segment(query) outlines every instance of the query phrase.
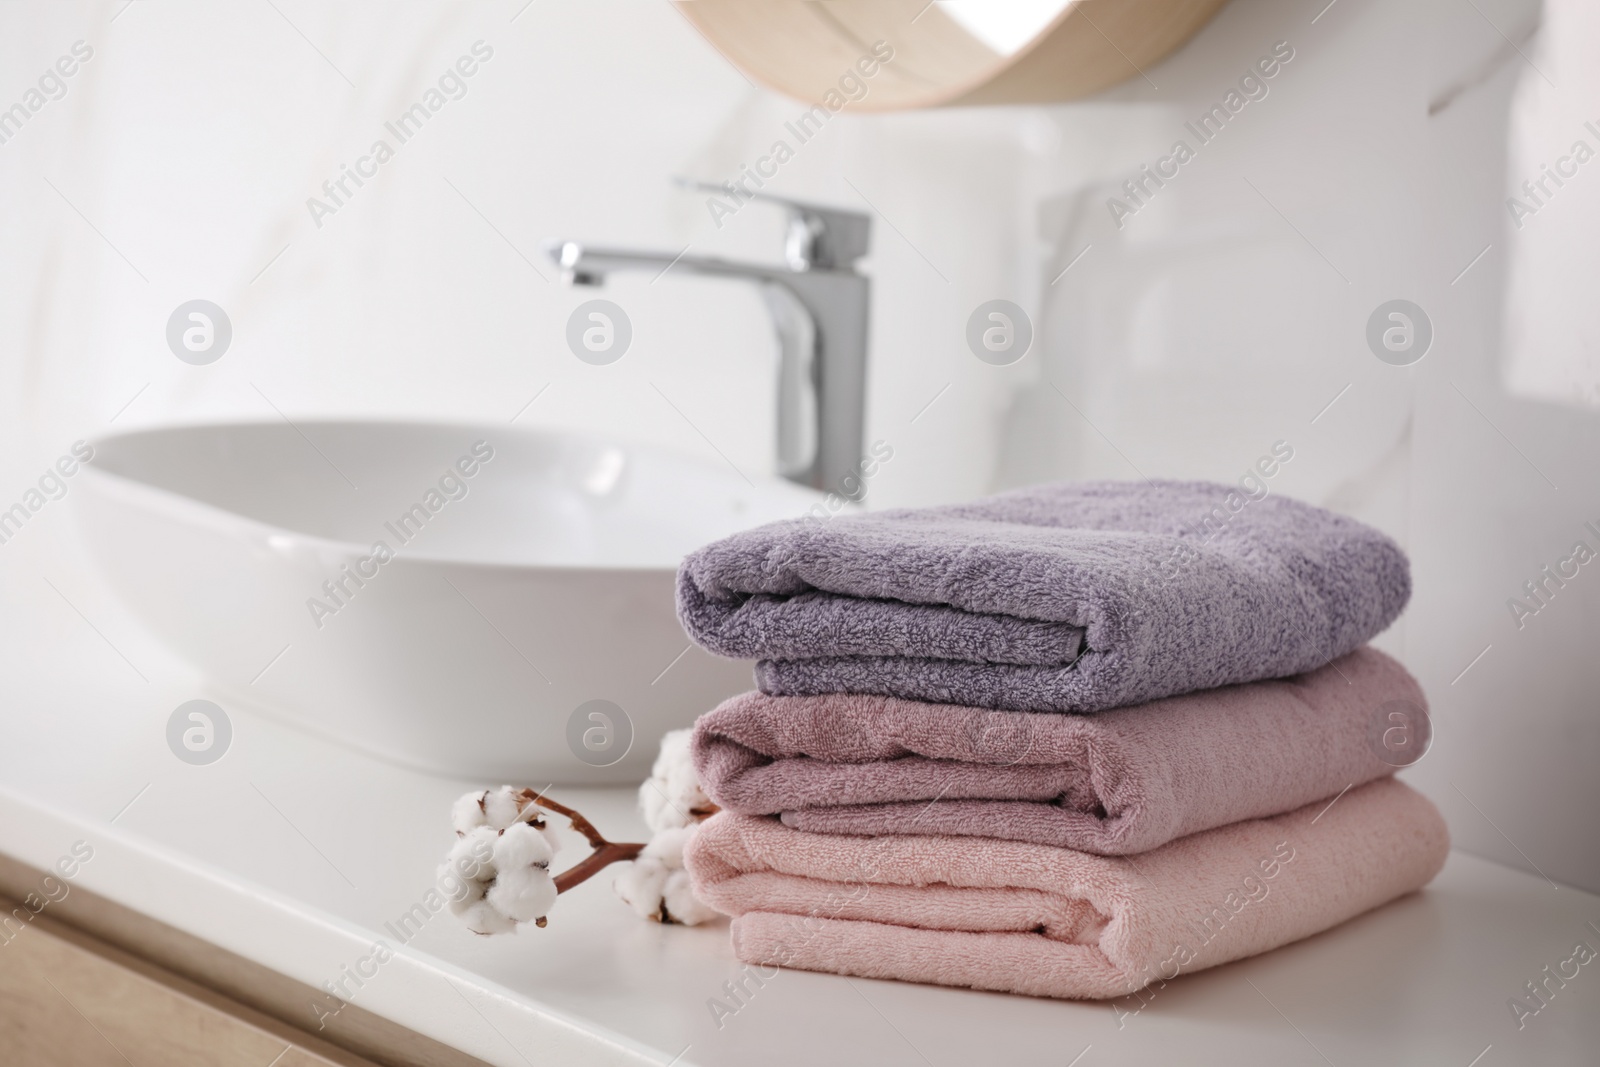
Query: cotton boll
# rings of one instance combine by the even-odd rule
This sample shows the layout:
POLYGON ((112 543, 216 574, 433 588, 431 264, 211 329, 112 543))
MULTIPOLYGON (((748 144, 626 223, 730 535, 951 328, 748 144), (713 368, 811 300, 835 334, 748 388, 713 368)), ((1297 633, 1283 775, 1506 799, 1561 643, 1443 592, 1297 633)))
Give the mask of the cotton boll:
POLYGON ((484 790, 463 795, 452 804, 451 815, 452 825, 457 835, 464 835, 476 828, 486 824, 486 818, 481 802, 487 794, 484 790))
POLYGON ((451 912, 464 918, 471 927, 472 920, 467 916, 473 907, 484 900, 488 883, 495 878, 497 869, 493 860, 494 846, 499 837, 498 832, 486 826, 480 826, 459 837, 452 846, 438 872, 438 880, 442 883, 447 875, 459 880, 467 888, 461 899, 452 899, 448 902, 451 912))
POLYGON ((494 872, 492 855, 500 834, 493 829, 483 825, 458 838, 447 853, 446 863, 462 878, 484 880, 492 879, 494 872))
POLYGON ((530 866, 503 870, 489 889, 486 898, 488 905, 501 914, 520 922, 532 921, 546 916, 556 901, 557 891, 553 880, 546 869, 530 866))
POLYGON ((718 917, 720 913, 699 900, 693 895, 690 876, 687 871, 679 870, 669 874, 662 888, 663 903, 672 921, 689 926, 698 925, 718 917))
POLYGON ((690 741, 693 733, 687 728, 669 732, 664 737, 650 777, 640 788, 640 806, 647 825, 654 831, 687 826, 700 821, 695 810, 704 811, 714 806, 701 788, 692 761, 690 741))
POLYGON ((662 861, 669 870, 682 870, 684 866, 683 854, 686 845, 699 828, 697 824, 691 826, 661 830, 652 836, 642 853, 662 861))
POLYGON ((487 888, 487 882, 472 880, 463 880, 466 890, 465 894, 460 897, 447 897, 447 905, 452 914, 462 917, 472 906, 485 899, 487 888))
POLYGON ((550 849, 552 854, 559 853, 561 849, 561 843, 555 828, 549 825, 547 820, 548 812, 535 806, 531 808, 525 808, 523 815, 516 825, 526 825, 542 834, 550 849))
POLYGON ((488 900, 480 900, 471 905, 462 915, 465 925, 473 932, 482 935, 489 935, 515 932, 517 925, 516 921, 497 910, 488 900))
POLYGON ((690 809, 671 800, 665 784, 659 778, 653 777, 641 785, 639 795, 640 809, 647 826, 653 831, 688 825, 695 819, 688 813, 690 809))
POLYGON ((686 844, 699 829, 697 825, 664 830, 653 836, 639 856, 614 882, 615 892, 641 917, 656 921, 697 925, 720 914, 694 897, 688 872, 684 869, 683 852, 686 844))
POLYGON ((659 859, 642 855, 626 867, 614 881, 614 889, 620 898, 640 917, 657 921, 662 921, 660 911, 663 901, 663 889, 670 872, 659 859))
POLYGON ((518 804, 519 791, 511 786, 506 785, 484 793, 483 806, 486 824, 495 829, 504 829, 516 821, 520 812, 518 804))
POLYGON ((493 858, 496 868, 502 872, 530 867, 536 865, 547 867, 553 857, 554 851, 546 835, 536 828, 526 823, 518 823, 510 826, 499 834, 493 845, 493 858))

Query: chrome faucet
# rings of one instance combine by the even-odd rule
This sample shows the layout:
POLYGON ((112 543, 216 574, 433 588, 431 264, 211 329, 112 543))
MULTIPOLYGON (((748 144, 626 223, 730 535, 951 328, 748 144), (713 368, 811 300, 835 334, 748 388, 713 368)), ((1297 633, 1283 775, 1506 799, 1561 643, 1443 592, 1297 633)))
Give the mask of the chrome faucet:
MULTIPOLYGON (((789 212, 784 267, 657 252, 596 248, 574 241, 553 241, 545 249, 562 270, 566 284, 599 286, 611 272, 620 270, 685 271, 708 276, 741 278, 757 284, 771 315, 779 343, 777 461, 779 473, 789 480, 849 497, 860 495, 865 411, 865 388, 870 280, 855 267, 869 249, 871 220, 868 215, 755 193, 747 197, 780 205, 789 212)), ((728 187, 698 183, 682 183, 728 197, 728 187)))

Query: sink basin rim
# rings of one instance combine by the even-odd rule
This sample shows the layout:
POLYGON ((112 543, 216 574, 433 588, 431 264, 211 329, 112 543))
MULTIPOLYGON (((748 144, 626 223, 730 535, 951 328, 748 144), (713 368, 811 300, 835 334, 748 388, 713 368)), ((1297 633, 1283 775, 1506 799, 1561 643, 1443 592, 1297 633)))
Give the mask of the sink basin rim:
MULTIPOLYGON (((371 552, 371 543, 324 535, 260 519, 198 497, 100 466, 97 462, 101 449, 130 438, 159 433, 280 427, 284 424, 263 418, 154 425, 103 435, 87 442, 97 456, 81 465, 99 491, 115 495, 125 503, 158 510, 214 530, 251 533, 261 540, 293 538, 293 545, 344 556, 361 557, 371 552)), ((676 565, 635 563, 514 562, 476 558, 458 551, 408 547, 404 553, 396 553, 396 562, 475 568, 517 568, 574 574, 676 571, 676 565)), ((512 429, 514 435, 575 442, 599 448, 614 447, 633 452, 644 451, 723 477, 720 465, 651 443, 636 442, 565 429, 532 427, 512 429)), ((444 420, 380 418, 312 418, 292 424, 292 428, 419 429, 430 431, 459 431, 471 437, 481 436, 486 425, 444 420)), ((772 487, 820 502, 825 495, 769 476, 772 487)))

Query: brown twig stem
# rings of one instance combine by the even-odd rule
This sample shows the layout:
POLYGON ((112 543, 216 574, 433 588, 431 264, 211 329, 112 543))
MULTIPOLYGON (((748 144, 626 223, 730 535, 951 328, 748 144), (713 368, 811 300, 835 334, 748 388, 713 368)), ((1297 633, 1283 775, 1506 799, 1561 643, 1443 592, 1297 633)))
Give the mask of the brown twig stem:
POLYGON ((592 853, 566 871, 554 877, 554 881, 558 894, 566 891, 584 882, 611 864, 634 860, 645 847, 645 843, 617 843, 608 841, 589 820, 578 811, 525 787, 518 795, 520 810, 525 813, 530 806, 554 812, 568 818, 573 829, 585 836, 592 848, 592 853))

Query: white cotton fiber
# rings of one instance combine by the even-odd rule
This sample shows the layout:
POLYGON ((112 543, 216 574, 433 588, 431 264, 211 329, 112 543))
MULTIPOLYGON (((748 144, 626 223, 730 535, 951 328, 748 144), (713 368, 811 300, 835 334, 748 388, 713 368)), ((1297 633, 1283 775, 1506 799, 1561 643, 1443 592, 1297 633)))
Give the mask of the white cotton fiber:
POLYGON ((696 825, 663 830, 654 835, 636 860, 620 873, 614 882, 615 891, 640 917, 685 925, 697 925, 721 914, 694 897, 688 872, 684 869, 683 854, 685 845, 700 828, 696 825))
MULTIPOLYGON (((483 881, 462 879, 466 892, 460 898, 452 896, 447 898, 447 904, 452 914, 459 916, 464 915, 471 906, 485 899, 487 883, 483 881)), ((441 868, 441 877, 445 869, 441 868)))
MULTIPOLYGON (((447 876, 458 879, 467 887, 462 899, 450 899, 449 906, 451 912, 467 920, 470 928, 472 922, 468 915, 472 908, 484 900, 488 883, 496 876, 496 868, 493 859, 494 846, 499 836, 496 831, 486 826, 478 826, 455 840, 438 872, 439 882, 444 882, 447 876)), ((477 930, 477 932, 496 932, 491 930, 477 930)))
POLYGON ((462 878, 486 880, 493 876, 493 850, 499 836, 498 832, 486 826, 481 826, 456 839, 447 853, 446 861, 462 878))
POLYGON ((462 796, 455 801, 451 809, 451 819, 453 828, 458 835, 464 835, 476 828, 486 824, 486 818, 480 802, 485 796, 485 791, 477 791, 462 796))
POLYGON ((502 870, 487 892, 486 902, 497 912, 519 922, 527 922, 546 916, 556 901, 557 891, 553 880, 546 869, 531 866, 502 870))
POLYGON ((691 825, 699 820, 696 810, 705 811, 713 805, 701 788, 692 762, 690 746, 692 731, 688 729, 670 731, 664 736, 649 779, 640 786, 640 806, 647 825, 654 831, 691 825))
POLYGON ((684 866, 683 854, 686 845, 698 829, 697 825, 661 830, 654 834, 646 845, 642 854, 659 859, 671 870, 681 870, 684 866))
POLYGON ((618 895, 640 917, 659 921, 665 883, 670 872, 659 859, 642 855, 620 872, 614 882, 614 888, 618 895))
POLYGON ((673 921, 688 926, 698 925, 719 916, 719 912, 702 902, 693 895, 690 876, 687 871, 679 870, 669 874, 662 888, 662 897, 667 911, 673 921))
POLYGON ((554 826, 550 825, 549 818, 552 813, 535 805, 525 809, 519 821, 519 825, 528 825, 544 836, 553 856, 561 851, 561 842, 554 826))
POLYGON ((516 932, 517 922, 499 911, 487 900, 480 900, 469 906, 462 915, 464 923, 472 932, 483 935, 502 934, 516 932))
POLYGON ((547 867, 553 857, 554 852, 548 839, 540 830, 526 823, 515 823, 500 833, 493 846, 493 857, 496 868, 501 871, 525 868, 536 865, 547 867))
POLYGON ((518 797, 520 791, 508 785, 488 791, 484 796, 483 805, 486 824, 495 829, 504 829, 516 821, 519 814, 518 797))

